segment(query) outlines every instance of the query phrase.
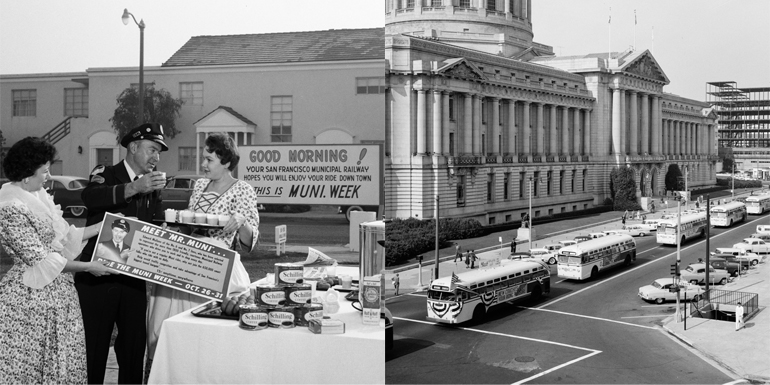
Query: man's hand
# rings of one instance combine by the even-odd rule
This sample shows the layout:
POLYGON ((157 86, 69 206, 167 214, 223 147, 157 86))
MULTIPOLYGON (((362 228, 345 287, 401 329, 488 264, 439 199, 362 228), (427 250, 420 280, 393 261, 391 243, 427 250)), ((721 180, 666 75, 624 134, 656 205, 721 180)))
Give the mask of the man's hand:
POLYGON ((166 183, 166 180, 163 173, 158 171, 154 171, 144 175, 135 181, 131 182, 135 190, 139 193, 145 194, 157 190, 164 188, 166 183))

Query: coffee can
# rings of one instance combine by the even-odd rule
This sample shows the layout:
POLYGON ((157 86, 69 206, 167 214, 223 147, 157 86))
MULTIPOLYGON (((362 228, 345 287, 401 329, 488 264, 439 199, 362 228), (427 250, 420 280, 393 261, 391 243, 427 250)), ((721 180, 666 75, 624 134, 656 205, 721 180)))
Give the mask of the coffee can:
POLYGON ((259 330, 266 329, 269 323, 268 316, 268 309, 253 304, 251 305, 241 305, 239 308, 239 328, 246 330, 259 330))
POLYGON ((275 263, 275 285, 291 285, 296 284, 298 279, 302 279, 303 277, 304 268, 303 265, 292 263, 275 263))
POLYGON ((310 284, 297 284, 291 285, 284 286, 285 296, 286 301, 285 304, 287 306, 297 306, 306 304, 311 298, 312 292, 310 284))
POLYGON ((298 305, 295 309, 295 324, 298 326, 303 326, 307 327, 310 321, 314 319, 323 319, 323 305, 319 303, 307 303, 299 307, 298 305))
POLYGON ((268 318, 268 326, 272 328, 279 328, 286 329, 295 327, 295 322, 294 307, 280 306, 282 307, 278 307, 269 309, 268 318))
POLYGON ((255 301, 257 305, 269 307, 275 307, 281 305, 285 300, 285 294, 284 287, 280 286, 272 285, 257 285, 255 288, 255 301))

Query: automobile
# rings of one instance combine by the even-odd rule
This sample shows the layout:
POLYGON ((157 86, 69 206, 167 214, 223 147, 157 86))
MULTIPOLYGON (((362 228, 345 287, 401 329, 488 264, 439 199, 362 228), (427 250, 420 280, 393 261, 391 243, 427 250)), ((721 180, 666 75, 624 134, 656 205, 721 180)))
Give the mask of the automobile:
POLYGON ((715 256, 711 256, 708 260, 709 264, 715 269, 722 270, 726 270, 730 276, 737 277, 741 271, 746 271, 747 269, 742 268, 739 263, 734 261, 730 261, 727 259, 715 256))
POLYGON ((681 299, 685 298, 685 293, 687 300, 698 301, 702 295, 702 289, 699 285, 690 283, 684 280, 674 283, 672 278, 661 278, 654 280, 651 284, 640 287, 638 291, 638 296, 644 300, 650 302, 654 302, 658 304, 662 304, 666 301, 675 301, 677 293, 670 290, 679 287, 679 293, 681 299))
POLYGON ((710 255, 719 257, 724 258, 729 260, 733 260, 740 263, 747 268, 751 265, 756 265, 759 263, 760 259, 759 255, 752 253, 747 253, 744 249, 730 248, 724 248, 720 247, 715 249, 715 251, 710 253, 710 255))
POLYGON ((766 243, 764 240, 756 238, 744 238, 742 242, 737 243, 733 245, 733 248, 737 248, 745 250, 748 254, 748 252, 759 254, 766 254, 770 253, 770 244, 766 243))
POLYGON ((764 240, 766 243, 769 242, 770 242, 770 233, 754 233, 749 237, 751 238, 755 238, 764 240))
POLYGON ((345 217, 348 222, 350 221, 350 213, 354 211, 363 211, 379 213, 379 205, 347 205, 343 206, 338 206, 338 214, 345 214, 345 217))
POLYGON ((626 234, 632 236, 636 236, 643 237, 649 234, 649 231, 640 228, 639 225, 627 225, 625 229, 604 230, 604 234, 608 235, 613 234, 626 234))
POLYGON ((599 238, 604 236, 606 235, 602 232, 596 232, 592 233, 589 233, 588 236, 592 239, 599 238))
POLYGON ((558 242, 564 247, 570 246, 579 243, 577 240, 562 240, 558 242))
POLYGON ((196 181, 204 176, 201 175, 180 175, 167 177, 166 187, 161 192, 162 201, 161 205, 163 210, 168 209, 183 210, 188 208, 189 200, 193 190, 196 181))
POLYGON ((718 270, 706 265, 705 263, 697 263, 688 265, 685 269, 680 271, 681 274, 680 279, 683 281, 698 284, 705 283, 705 274, 707 267, 709 270, 709 281, 713 284, 717 283, 723 285, 727 283, 728 279, 728 274, 726 270, 718 270))
POLYGON ((565 247, 560 243, 551 243, 543 246, 543 248, 547 249, 550 252, 555 253, 559 252, 557 251, 563 247, 565 247))
POLYGON ((770 225, 757 225, 756 228, 756 232, 759 233, 763 233, 770 234, 770 225))
POLYGON ((593 239, 591 236, 587 235, 579 235, 573 238, 573 239, 579 243, 582 242, 592 239, 593 239))
POLYGON ((513 252, 515 253, 510 253, 510 254, 507 259, 512 260, 516 260, 532 258, 531 254, 528 252, 513 252))
POLYGON ((545 248, 534 248, 530 250, 530 254, 532 258, 539 259, 544 262, 550 265, 553 265, 557 263, 557 251, 551 251, 545 248))
POLYGON ((657 231, 659 220, 655 219, 647 219, 649 220, 645 220, 638 224, 635 224, 635 226, 638 226, 643 229, 649 232, 657 231))
POLYGON ((88 183, 88 179, 75 176, 52 175, 43 185, 44 189, 53 197, 54 203, 60 205, 62 211, 66 212, 70 212, 73 217, 83 217, 88 213, 81 197, 81 193, 88 183))

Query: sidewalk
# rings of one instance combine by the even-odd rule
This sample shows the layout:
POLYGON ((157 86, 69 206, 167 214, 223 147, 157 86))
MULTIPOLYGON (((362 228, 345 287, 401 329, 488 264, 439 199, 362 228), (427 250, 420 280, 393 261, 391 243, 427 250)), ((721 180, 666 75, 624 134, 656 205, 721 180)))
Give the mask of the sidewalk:
MULTIPOLYGON (((664 320, 663 329, 735 375, 735 377, 763 383, 770 383, 770 335, 768 328, 770 321, 770 274, 770 261, 761 264, 736 280, 718 289, 759 293, 759 312, 746 322, 746 327, 736 333, 733 322, 687 318, 687 331, 682 323, 676 323, 673 316, 664 320)), ((577 235, 603 231, 621 227, 620 219, 621 213, 609 212, 584 218, 572 219, 539 225, 535 219, 536 240, 532 240, 532 248, 573 238, 577 235)), ((435 255, 433 251, 423 254, 424 263, 421 270, 414 264, 396 267, 386 272, 386 298, 392 298, 395 293, 390 280, 398 272, 400 280, 400 295, 426 289, 433 277, 435 255)), ((481 261, 508 257, 512 232, 508 231, 477 238, 456 241, 462 248, 462 252, 473 248, 481 261), (498 238, 503 237, 502 249, 498 238)), ((467 270, 463 261, 453 262, 455 250, 453 246, 440 250, 439 272, 441 277, 447 277, 467 270)), ((648 219, 660 218, 664 212, 671 213, 677 210, 675 205, 646 215, 648 219)), ((528 242, 518 243, 517 251, 528 251, 528 242)), ((555 274, 555 266, 551 266, 551 272, 555 274)), ((626 221, 631 225, 637 221, 626 221)))

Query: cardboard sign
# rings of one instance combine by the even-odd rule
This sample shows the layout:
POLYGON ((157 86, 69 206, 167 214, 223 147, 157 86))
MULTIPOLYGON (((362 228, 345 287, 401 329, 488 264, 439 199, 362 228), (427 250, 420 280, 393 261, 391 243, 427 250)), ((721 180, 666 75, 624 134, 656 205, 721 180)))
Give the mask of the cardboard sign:
POLYGON ((368 144, 276 145, 272 144, 261 146, 242 146, 238 149, 248 156, 242 156, 238 166, 238 174, 241 179, 253 186, 260 203, 279 204, 375 205, 381 204, 383 161, 381 153, 382 145, 368 144))
POLYGON ((218 300, 222 300, 227 293, 233 266, 238 256, 234 251, 214 245, 203 240, 166 229, 136 219, 121 217, 106 212, 92 258, 96 261, 108 261, 107 267, 118 273, 131 276, 207 298, 218 300))

